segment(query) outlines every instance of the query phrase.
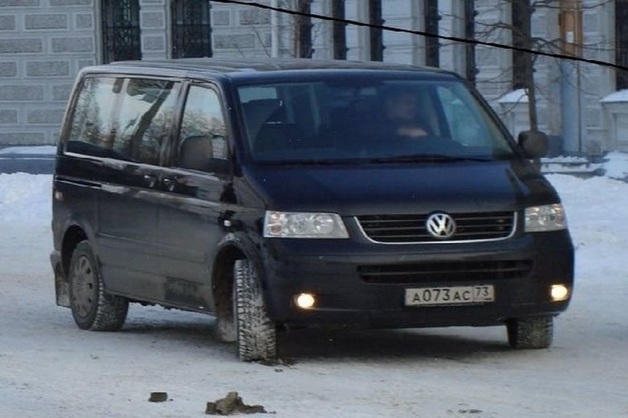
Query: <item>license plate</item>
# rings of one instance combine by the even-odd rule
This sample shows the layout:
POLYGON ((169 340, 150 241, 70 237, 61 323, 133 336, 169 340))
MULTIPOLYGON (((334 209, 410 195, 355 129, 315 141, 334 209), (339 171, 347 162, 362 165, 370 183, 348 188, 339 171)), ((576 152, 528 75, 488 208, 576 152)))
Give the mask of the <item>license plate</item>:
POLYGON ((411 288, 405 290, 405 306, 424 306, 447 305, 458 305, 482 303, 492 302, 495 300, 494 285, 475 285, 471 286, 439 287, 411 288))

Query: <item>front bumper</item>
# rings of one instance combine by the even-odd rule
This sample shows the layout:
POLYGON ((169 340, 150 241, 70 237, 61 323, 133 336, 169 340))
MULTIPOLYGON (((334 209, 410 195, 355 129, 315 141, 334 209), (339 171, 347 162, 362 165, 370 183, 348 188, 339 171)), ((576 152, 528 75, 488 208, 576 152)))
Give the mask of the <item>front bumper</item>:
POLYGON ((383 246, 379 245, 353 245, 348 242, 296 242, 292 240, 274 240, 266 247, 265 262, 265 293, 269 314, 277 323, 295 326, 330 325, 350 325, 381 328, 494 325, 502 323, 508 319, 539 315, 556 315, 568 308, 569 300, 554 303, 549 295, 552 284, 562 284, 573 290, 573 249, 568 233, 537 234, 499 242, 446 245, 383 246), (482 285, 494 285, 495 302, 469 305, 444 305, 425 307, 406 307, 404 301, 406 288, 482 285), (305 310, 296 307, 295 296, 302 292, 315 294, 317 302, 313 308, 305 310), (383 273, 373 275, 373 271, 383 273))

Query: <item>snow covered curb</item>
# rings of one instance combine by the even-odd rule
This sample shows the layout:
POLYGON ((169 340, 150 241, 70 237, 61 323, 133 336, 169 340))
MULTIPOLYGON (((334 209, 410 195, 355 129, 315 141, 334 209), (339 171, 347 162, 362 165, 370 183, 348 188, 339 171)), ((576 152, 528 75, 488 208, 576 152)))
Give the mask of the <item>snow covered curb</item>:
POLYGON ((56 146, 48 145, 43 146, 13 146, 0 149, 0 156, 13 155, 54 155, 56 151, 56 146))
POLYGON ((544 174, 569 174, 591 176, 606 176, 617 180, 628 181, 628 153, 619 152, 615 151, 607 154, 605 156, 598 158, 594 161, 586 157, 564 156, 549 158, 541 158, 541 168, 544 174))

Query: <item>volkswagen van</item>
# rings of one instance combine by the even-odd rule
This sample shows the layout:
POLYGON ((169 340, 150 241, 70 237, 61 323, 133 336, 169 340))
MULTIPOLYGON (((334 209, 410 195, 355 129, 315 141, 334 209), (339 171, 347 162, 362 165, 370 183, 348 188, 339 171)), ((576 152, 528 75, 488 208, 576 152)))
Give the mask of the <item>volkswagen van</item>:
POLYGON ((53 185, 53 251, 51 255, 57 304, 69 308, 78 327, 89 330, 119 330, 124 324, 130 303, 151 304, 214 315, 216 338, 235 343, 237 355, 244 361, 272 361, 278 357, 277 334, 301 327, 396 328, 465 326, 504 326, 511 347, 541 349, 552 344, 554 318, 567 308, 573 291, 574 252, 561 199, 534 164, 548 146, 543 134, 525 131, 515 141, 490 107, 471 85, 452 72, 413 66, 344 61, 175 59, 155 62, 123 62, 84 68, 77 77, 60 135, 53 185), (390 105, 392 92, 409 93, 410 113, 390 105), (394 112, 417 120, 397 127, 384 119, 394 112))

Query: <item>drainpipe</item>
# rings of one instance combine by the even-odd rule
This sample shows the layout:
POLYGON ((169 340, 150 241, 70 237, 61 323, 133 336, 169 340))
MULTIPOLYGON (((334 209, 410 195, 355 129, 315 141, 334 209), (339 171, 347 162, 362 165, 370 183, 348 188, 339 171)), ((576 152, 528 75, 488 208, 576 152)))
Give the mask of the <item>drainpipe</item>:
MULTIPOLYGON (((580 86, 580 64, 574 61, 564 59, 560 61, 561 79, 561 116, 563 128, 563 149, 568 154, 576 154, 582 151, 583 122, 582 113, 582 96, 580 86)), ((561 43, 564 53, 577 57, 581 55, 581 48, 583 36, 582 29, 582 15, 581 0, 560 0, 560 17, 561 43)))

